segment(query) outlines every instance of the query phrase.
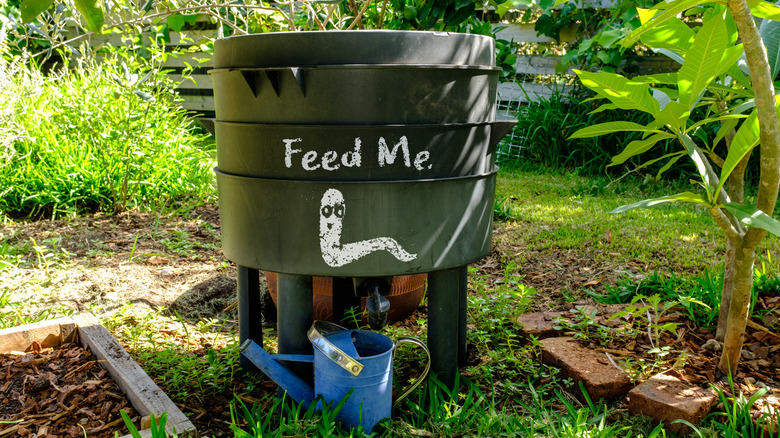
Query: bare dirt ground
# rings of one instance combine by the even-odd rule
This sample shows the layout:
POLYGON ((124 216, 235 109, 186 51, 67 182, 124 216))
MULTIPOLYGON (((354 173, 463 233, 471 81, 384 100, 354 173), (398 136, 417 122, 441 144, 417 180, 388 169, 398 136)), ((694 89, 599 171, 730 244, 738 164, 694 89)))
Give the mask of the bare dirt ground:
POLYGON ((61 305, 81 312, 95 305, 107 312, 129 303, 150 306, 163 306, 189 313, 196 308, 202 318, 208 318, 235 300, 235 272, 219 249, 219 218, 215 207, 207 206, 195 210, 187 217, 158 217, 153 214, 134 211, 113 216, 105 215, 65 220, 14 223, 0 227, 0 243, 28 248, 18 266, 5 269, 4 282, 12 292, 11 301, 45 305, 61 305))
MULTIPOLYGON (((220 249, 218 213, 215 206, 202 206, 185 217, 158 217, 153 214, 133 211, 116 215, 103 215, 65 220, 23 222, 0 225, 0 243, 8 247, 26 247, 27 251, 21 253, 19 266, 0 271, 14 301, 46 306, 61 305, 76 311, 84 311, 94 305, 107 312, 129 303, 150 306, 164 306, 197 317, 208 318, 218 313, 235 300, 235 270, 231 262, 226 260, 220 249)), ((595 262, 589 247, 578 251, 527 251, 521 246, 498 243, 490 255, 476 265, 484 275, 494 273, 500 278, 504 269, 505 259, 522 254, 522 263, 517 264, 517 274, 523 277, 522 283, 538 290, 543 297, 535 302, 540 307, 557 307, 561 291, 576 291, 585 286, 601 291, 604 283, 613 283, 617 277, 640 267, 610 266, 595 262)), ((500 224, 494 229, 497 235, 512 231, 500 224)))

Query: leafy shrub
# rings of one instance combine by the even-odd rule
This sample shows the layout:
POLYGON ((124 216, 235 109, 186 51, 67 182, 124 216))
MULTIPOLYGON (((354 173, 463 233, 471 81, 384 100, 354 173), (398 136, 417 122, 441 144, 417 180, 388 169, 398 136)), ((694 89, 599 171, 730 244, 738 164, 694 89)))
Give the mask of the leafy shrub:
MULTIPOLYGON (((517 114, 518 123, 499 149, 499 161, 506 165, 533 164, 555 169, 575 170, 584 175, 603 175, 613 156, 618 155, 629 142, 640 138, 641 133, 623 132, 596 138, 568 139, 569 136, 579 129, 596 124, 619 120, 627 120, 641 124, 648 124, 651 119, 641 112, 616 111, 600 112, 592 112, 596 107, 589 103, 588 98, 592 96, 586 91, 579 91, 569 96, 564 95, 560 90, 556 90, 550 98, 541 98, 538 102, 520 107, 517 114)), ((648 155, 643 156, 644 161, 630 160, 624 165, 631 169, 657 177, 664 163, 653 163, 651 159, 659 157, 672 149, 673 145, 668 144, 657 148, 648 155), (642 162, 650 164, 644 167, 639 167, 642 162)), ((675 174, 666 175, 671 178, 677 178, 695 170, 679 165, 675 174)), ((616 172, 621 175, 625 170, 616 168, 616 172)))
POLYGON ((124 49, 112 49, 100 63, 92 62, 48 76, 21 64, 0 64, 0 137, 0 210, 14 216, 34 217, 102 211, 115 212, 138 206, 145 208, 159 208, 174 202, 213 198, 213 139, 199 130, 195 123, 175 102, 173 87, 160 68, 124 49))

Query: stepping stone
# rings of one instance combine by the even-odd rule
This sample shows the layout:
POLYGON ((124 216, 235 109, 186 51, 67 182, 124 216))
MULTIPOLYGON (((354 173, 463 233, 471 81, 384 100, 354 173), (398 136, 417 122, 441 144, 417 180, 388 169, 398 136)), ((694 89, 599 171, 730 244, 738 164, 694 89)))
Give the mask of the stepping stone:
POLYGON ((680 423, 672 424, 673 420, 680 419, 685 420, 693 424, 697 424, 707 415, 718 400, 715 392, 691 384, 671 375, 657 374, 629 392, 629 412, 635 415, 639 414, 648 416, 659 422, 664 421, 665 429, 677 433, 682 431, 689 432, 688 427, 680 423))
POLYGON ((559 336, 559 331, 553 328, 555 324, 556 319, 568 313, 569 312, 540 312, 538 313, 527 313, 520 315, 515 322, 520 326, 520 337, 525 340, 529 340, 532 336, 538 340, 559 336))
MULTIPOLYGON (((560 368, 563 378, 571 378, 575 383, 582 382, 591 399, 595 401, 601 399, 610 400, 626 395, 633 386, 627 375, 621 370, 615 367, 608 359, 604 353, 583 347, 571 337, 560 337, 556 338, 548 338, 541 341, 543 347, 542 354, 542 363, 560 368)), ((577 384, 574 391, 575 395, 582 400, 583 398, 577 384)))

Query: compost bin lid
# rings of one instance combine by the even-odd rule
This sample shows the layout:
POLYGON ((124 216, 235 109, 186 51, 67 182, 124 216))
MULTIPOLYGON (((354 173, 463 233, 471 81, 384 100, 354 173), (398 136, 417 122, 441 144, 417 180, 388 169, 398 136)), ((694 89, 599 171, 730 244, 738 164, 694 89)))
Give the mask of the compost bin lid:
POLYGON ((494 41, 490 36, 458 33, 422 31, 374 30, 359 30, 355 31, 328 31, 274 32, 230 37, 215 41, 214 68, 252 68, 323 65, 375 64, 430 64, 495 66, 494 41))

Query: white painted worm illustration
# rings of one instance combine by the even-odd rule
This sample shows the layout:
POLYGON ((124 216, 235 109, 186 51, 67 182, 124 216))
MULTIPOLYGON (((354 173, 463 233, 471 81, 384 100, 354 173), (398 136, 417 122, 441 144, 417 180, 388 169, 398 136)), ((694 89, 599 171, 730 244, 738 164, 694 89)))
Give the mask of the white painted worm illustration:
POLYGON ((330 188, 326 191, 321 199, 319 229, 320 233, 320 245, 323 259, 330 267, 341 267, 374 252, 382 250, 390 252, 396 258, 401 261, 410 261, 416 259, 417 255, 406 252, 395 239, 388 237, 381 237, 350 243, 341 243, 341 237, 344 217, 346 208, 343 194, 338 190, 330 188))

